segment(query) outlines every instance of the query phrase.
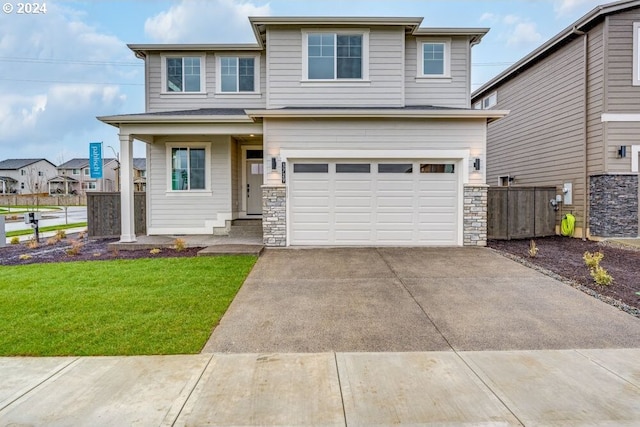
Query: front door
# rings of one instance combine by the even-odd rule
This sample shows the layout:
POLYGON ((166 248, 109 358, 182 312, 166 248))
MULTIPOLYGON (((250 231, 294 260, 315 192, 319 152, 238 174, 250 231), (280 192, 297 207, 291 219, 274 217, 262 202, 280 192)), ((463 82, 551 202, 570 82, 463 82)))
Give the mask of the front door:
POLYGON ((247 209, 246 211, 248 215, 262 215, 262 191, 261 187, 263 183, 263 163, 262 159, 248 159, 246 167, 246 205, 247 209))

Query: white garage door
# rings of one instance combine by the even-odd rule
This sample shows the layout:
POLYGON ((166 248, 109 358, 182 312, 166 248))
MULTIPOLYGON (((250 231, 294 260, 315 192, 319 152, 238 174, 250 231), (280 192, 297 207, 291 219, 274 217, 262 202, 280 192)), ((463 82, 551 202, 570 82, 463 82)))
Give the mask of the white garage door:
POLYGON ((290 244, 295 245, 427 245, 439 246, 457 245, 459 232, 458 215, 459 177, 458 164, 453 161, 392 161, 312 160, 290 160, 289 191, 290 244))

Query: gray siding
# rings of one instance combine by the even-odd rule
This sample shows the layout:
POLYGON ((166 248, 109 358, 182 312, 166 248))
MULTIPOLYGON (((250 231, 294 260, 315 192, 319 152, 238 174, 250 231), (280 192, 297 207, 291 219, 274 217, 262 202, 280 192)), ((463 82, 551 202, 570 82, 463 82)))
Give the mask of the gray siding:
MULTIPOLYGON (((640 22, 640 10, 637 9, 608 16, 608 30, 606 60, 607 67, 606 92, 606 113, 640 113, 640 86, 633 86, 632 81, 633 59, 633 22, 640 22)), ((629 173, 631 169, 631 154, 630 145, 638 143, 638 135, 640 135, 640 123, 626 122, 608 122, 606 126, 606 142, 603 155, 606 159, 606 172, 613 173, 629 173), (621 144, 627 146, 627 157, 619 159, 616 152, 621 144)))
POLYGON ((231 180, 231 137, 211 137, 205 138, 184 137, 180 138, 156 138, 153 144, 149 144, 148 157, 148 174, 147 195, 149 199, 148 222, 147 227, 149 234, 154 234, 154 230, 164 230, 171 229, 173 233, 188 233, 198 229, 200 233, 213 232, 212 228, 207 228, 209 223, 219 221, 223 227, 225 219, 230 219, 232 209, 231 180), (167 170, 167 143, 173 143, 204 142, 210 145, 210 155, 207 161, 211 171, 210 193, 182 193, 166 191, 169 187, 170 171, 167 170))
MULTIPOLYGON (((265 53, 261 51, 260 60, 260 96, 252 95, 234 94, 216 95, 216 52, 207 52, 205 61, 206 83, 206 94, 163 94, 162 69, 161 53, 150 53, 147 59, 147 65, 149 69, 147 84, 148 112, 170 111, 206 108, 264 108, 266 104, 266 88, 265 53)), ((225 56, 246 55, 251 52, 225 52, 219 53, 225 56)), ((167 54, 179 54, 179 52, 167 52, 167 54)))
POLYGON ((269 108, 292 106, 403 106, 403 53, 404 33, 401 29, 371 28, 369 35, 369 71, 370 85, 345 82, 324 84, 320 83, 307 84, 301 83, 303 66, 302 41, 302 33, 300 28, 282 28, 274 27, 268 29, 267 37, 268 51, 267 65, 269 74, 268 103, 269 108))
MULTIPOLYGON (((465 37, 457 37, 451 38, 451 79, 433 79, 429 80, 417 79, 417 41, 415 37, 407 37, 405 44, 405 102, 407 106, 420 105, 432 105, 456 108, 470 108, 469 96, 470 92, 469 81, 470 66, 469 49, 469 40, 465 37)), ((429 41, 437 38, 428 37, 429 41)))
MULTIPOLYGON (((365 120, 342 120, 336 119, 316 120, 308 119, 298 120, 270 119, 265 121, 265 152, 278 152, 283 149, 328 150, 361 150, 366 155, 367 150, 469 150, 472 156, 482 156, 485 147, 486 125, 484 120, 413 120, 391 119, 365 120)), ((484 184, 484 175, 469 171, 470 183, 484 184)), ((279 175, 269 175, 267 184, 279 184, 279 175)))
POLYGON ((491 185, 497 185, 499 176, 506 175, 515 176, 515 185, 555 186, 560 188, 564 182, 573 182, 573 206, 565 207, 577 216, 578 226, 582 226, 582 209, 585 199, 583 143, 584 139, 583 42, 579 37, 548 57, 535 64, 499 88, 497 109, 504 109, 512 111, 506 118, 490 124, 488 128, 487 167, 487 182, 491 185))

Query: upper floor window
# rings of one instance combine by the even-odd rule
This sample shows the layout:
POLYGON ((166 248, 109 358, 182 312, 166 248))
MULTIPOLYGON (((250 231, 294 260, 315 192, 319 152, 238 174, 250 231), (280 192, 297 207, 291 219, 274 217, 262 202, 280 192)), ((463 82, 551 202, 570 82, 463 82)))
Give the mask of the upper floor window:
POLYGON ((632 84, 635 86, 640 86, 640 22, 635 22, 633 25, 633 73, 632 84))
POLYGON ((222 93, 254 93, 259 92, 259 70, 256 70, 256 66, 259 65, 259 56, 218 56, 216 61, 217 71, 217 92, 222 93))
POLYGON ((204 57, 198 56, 180 57, 168 56, 163 58, 164 92, 177 93, 202 92, 203 84, 202 80, 204 76, 204 57))
POLYGON ((89 176, 90 174, 90 170, 87 168, 83 170, 85 176, 89 176))
POLYGON ((488 95, 477 101, 473 106, 474 109, 489 109, 496 105, 497 103, 497 92, 493 92, 488 95))
POLYGON ((342 80, 363 80, 368 78, 368 32, 312 32, 304 33, 303 60, 305 67, 303 78, 310 80, 327 80, 331 81, 342 80))
POLYGON ((445 77, 450 77, 450 40, 422 41, 418 42, 418 77, 434 78, 445 77))
POLYGON ((44 173, 42 171, 38 171, 38 176, 42 177, 43 175, 44 177, 44 173))
POLYGON ((72 169, 72 175, 80 175, 80 169, 72 169))
POLYGON ((23 169, 19 172, 21 172, 21 176, 25 176, 26 175, 26 171, 23 169))

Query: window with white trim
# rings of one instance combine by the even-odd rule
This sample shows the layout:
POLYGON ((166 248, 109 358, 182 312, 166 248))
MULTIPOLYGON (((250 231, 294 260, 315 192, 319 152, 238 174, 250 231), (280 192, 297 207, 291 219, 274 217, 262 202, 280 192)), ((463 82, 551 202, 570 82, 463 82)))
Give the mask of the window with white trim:
POLYGON ((429 78, 446 78, 450 77, 450 48, 451 44, 450 40, 419 40, 417 52, 418 54, 417 60, 418 64, 418 77, 429 78))
POLYGON ((80 169, 72 169, 72 175, 80 175, 80 169))
POLYGON ((245 93, 255 93, 259 92, 259 80, 260 74, 259 70, 260 58, 259 54, 250 56, 216 56, 216 67, 217 83, 216 92, 224 94, 245 93))
POLYGON ((480 100, 475 103, 473 107, 475 109, 489 109, 493 107, 497 104, 497 92, 493 92, 488 95, 484 97, 480 100))
POLYGON ((303 54, 304 72, 303 79, 314 81, 358 81, 368 79, 368 31, 322 32, 311 31, 303 32, 303 54))
POLYGON ((203 83, 204 74, 204 56, 162 56, 163 65, 162 69, 163 75, 164 93, 199 93, 203 92, 204 82, 203 83))
POLYGON ((633 25, 633 73, 632 84, 635 86, 640 86, 640 22, 634 22, 633 25))
POLYGON ((171 191, 206 190, 206 149, 203 147, 171 147, 171 167, 170 171, 171 191))

